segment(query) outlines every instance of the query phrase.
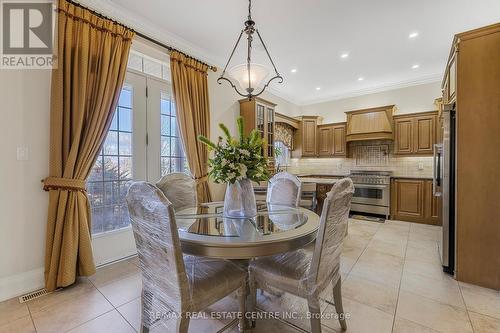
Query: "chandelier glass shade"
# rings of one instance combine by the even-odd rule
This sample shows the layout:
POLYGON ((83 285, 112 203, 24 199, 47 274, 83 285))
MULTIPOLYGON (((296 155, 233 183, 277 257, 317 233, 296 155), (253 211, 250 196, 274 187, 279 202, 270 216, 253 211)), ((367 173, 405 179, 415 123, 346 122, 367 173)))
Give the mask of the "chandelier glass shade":
POLYGON ((224 81, 228 82, 235 90, 240 95, 250 99, 263 93, 270 83, 275 80, 282 84, 283 79, 277 70, 275 65, 259 32, 255 27, 255 23, 252 19, 251 14, 251 0, 249 0, 248 13, 248 18, 245 22, 245 27, 240 33, 236 43, 226 64, 222 73, 217 82, 220 84, 224 81), (252 43, 254 39, 254 33, 262 45, 273 69, 272 73, 269 68, 263 65, 252 62, 252 43), (247 55, 246 62, 239 64, 228 69, 234 54, 244 34, 246 35, 247 43, 247 55))
POLYGON ((265 80, 268 78, 270 71, 266 66, 259 64, 254 63, 250 63, 250 66, 247 66, 247 64, 243 64, 237 65, 229 69, 228 72, 229 76, 230 76, 238 82, 241 89, 245 89, 249 87, 257 88, 261 88, 265 84, 265 80), (248 68, 250 68, 250 72, 249 74, 248 68))

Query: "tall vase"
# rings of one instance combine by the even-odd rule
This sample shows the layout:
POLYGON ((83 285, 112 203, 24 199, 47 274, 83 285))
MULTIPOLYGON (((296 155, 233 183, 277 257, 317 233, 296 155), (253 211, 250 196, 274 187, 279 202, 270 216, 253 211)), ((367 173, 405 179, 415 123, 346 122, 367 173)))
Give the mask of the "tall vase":
POLYGON ((224 202, 224 216, 232 218, 248 218, 255 217, 257 213, 256 202, 252 184, 250 180, 246 178, 237 181, 233 184, 230 183, 227 185, 224 202))

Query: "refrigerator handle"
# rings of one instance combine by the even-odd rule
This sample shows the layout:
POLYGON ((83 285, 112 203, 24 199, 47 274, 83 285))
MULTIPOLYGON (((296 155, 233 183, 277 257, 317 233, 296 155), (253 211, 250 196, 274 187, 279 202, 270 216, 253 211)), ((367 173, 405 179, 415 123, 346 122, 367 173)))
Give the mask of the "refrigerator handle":
POLYGON ((441 158, 440 145, 438 144, 434 144, 433 149, 433 183, 432 181, 433 189, 433 195, 435 196, 439 195, 438 190, 437 188, 441 186, 441 158))

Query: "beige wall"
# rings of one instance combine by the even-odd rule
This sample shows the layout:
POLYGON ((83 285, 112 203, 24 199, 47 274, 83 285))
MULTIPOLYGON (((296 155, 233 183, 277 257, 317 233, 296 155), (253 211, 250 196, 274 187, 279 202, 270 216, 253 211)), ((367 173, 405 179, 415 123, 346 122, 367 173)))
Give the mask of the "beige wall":
POLYGON ((414 86, 348 98, 315 104, 302 106, 300 112, 304 115, 318 115, 324 118, 323 123, 338 122, 342 122, 347 119, 344 112, 359 109, 395 104, 398 107, 397 114, 430 111, 435 110, 434 99, 441 95, 440 81, 431 83, 414 86))
POLYGON ((50 70, 0 70, 0 91, 1 111, 0 132, 2 136, 0 143, 0 290, 0 300, 41 286, 43 282, 43 263, 48 195, 42 189, 41 180, 48 175, 49 115, 50 70), (28 147, 28 161, 17 161, 17 147, 28 147))

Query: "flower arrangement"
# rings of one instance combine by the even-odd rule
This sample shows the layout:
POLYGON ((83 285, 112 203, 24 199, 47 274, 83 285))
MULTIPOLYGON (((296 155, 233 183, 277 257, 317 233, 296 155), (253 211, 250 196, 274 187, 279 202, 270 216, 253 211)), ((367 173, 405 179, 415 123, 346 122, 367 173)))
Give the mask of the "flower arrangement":
POLYGON ((238 117, 237 122, 238 134, 238 138, 232 136, 226 126, 220 122, 219 126, 225 135, 225 138, 220 137, 217 144, 202 135, 198 136, 198 140, 207 145, 208 149, 214 152, 213 157, 209 159, 209 177, 216 183, 229 183, 233 184, 237 181, 242 180, 246 178, 256 182, 269 180, 270 175, 268 168, 268 159, 262 155, 263 148, 266 147, 265 141, 261 139, 259 132, 255 129, 247 136, 244 135, 244 122, 242 117, 238 117))

